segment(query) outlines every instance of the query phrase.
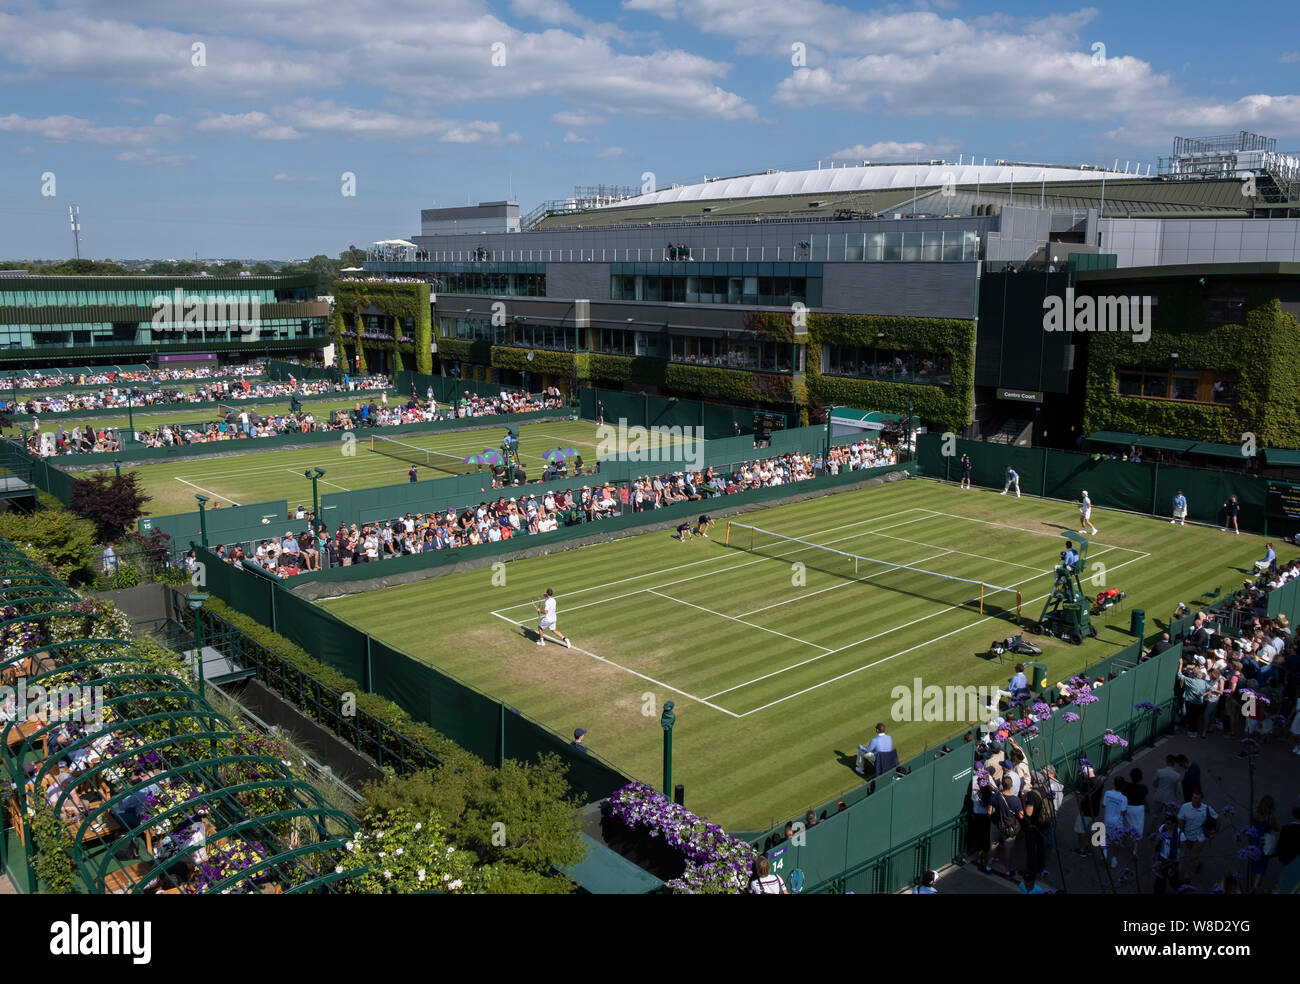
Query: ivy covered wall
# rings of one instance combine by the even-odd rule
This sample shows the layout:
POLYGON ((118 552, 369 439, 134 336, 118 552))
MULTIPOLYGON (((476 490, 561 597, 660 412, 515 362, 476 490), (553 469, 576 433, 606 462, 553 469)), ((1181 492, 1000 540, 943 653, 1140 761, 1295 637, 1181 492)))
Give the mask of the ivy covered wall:
POLYGON ((431 345, 433 341, 429 284, 357 281, 336 281, 334 285, 335 311, 330 320, 330 331, 341 351, 346 351, 346 342, 351 342, 355 354, 359 355, 361 370, 365 369, 365 348, 392 350, 397 368, 414 368, 416 372, 428 373, 432 371, 431 345), (361 313, 364 308, 374 308, 386 315, 413 321, 412 343, 382 342, 361 339, 362 327, 361 313), (355 341, 344 339, 343 331, 355 332, 355 341))
MULTIPOLYGON (((1254 433, 1258 446, 1300 447, 1300 323, 1294 315, 1283 311, 1275 288, 1262 283, 1246 286, 1244 325, 1209 325, 1206 316, 1206 292, 1198 283, 1152 288, 1157 297, 1150 340, 1142 344, 1121 333, 1088 335, 1084 433, 1110 430, 1223 443, 1240 443, 1243 433, 1254 433), (1215 405, 1118 395, 1118 371, 1126 368, 1212 370, 1237 377, 1237 399, 1233 405, 1215 405)), ((1098 287, 1096 294, 1112 292, 1098 287)))
POLYGON ((927 423, 960 433, 973 418, 976 325, 973 320, 821 313, 808 315, 808 346, 805 382, 807 407, 836 405, 906 414, 910 400, 914 414, 927 423), (951 385, 946 387, 828 376, 821 373, 822 347, 828 345, 871 347, 941 353, 951 356, 951 385))

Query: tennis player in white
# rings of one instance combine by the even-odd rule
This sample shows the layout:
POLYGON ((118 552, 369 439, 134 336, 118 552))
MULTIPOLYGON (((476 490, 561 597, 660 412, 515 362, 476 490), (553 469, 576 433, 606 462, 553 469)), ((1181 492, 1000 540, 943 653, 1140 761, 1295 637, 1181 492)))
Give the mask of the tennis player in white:
POLYGON ((1092 524, 1091 519, 1092 503, 1086 490, 1081 491, 1081 501, 1079 505, 1080 519, 1081 521, 1080 532, 1092 535, 1096 535, 1097 531, 1096 527, 1092 524))
POLYGON ((538 614, 542 616, 539 623, 537 645, 545 646, 544 634, 548 629, 565 647, 572 647, 567 637, 558 632, 557 625, 557 605, 552 588, 546 591, 543 607, 537 609, 538 614))

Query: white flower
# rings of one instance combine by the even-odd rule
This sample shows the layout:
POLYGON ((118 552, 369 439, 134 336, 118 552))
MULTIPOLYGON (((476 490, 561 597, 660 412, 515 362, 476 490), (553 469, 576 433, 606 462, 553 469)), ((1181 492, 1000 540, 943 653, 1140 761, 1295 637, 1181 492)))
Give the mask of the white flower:
POLYGON ((419 832, 422 828, 422 823, 417 822, 414 828, 414 832, 419 832))
POLYGON ((377 839, 382 839, 384 835, 384 831, 378 831, 375 835, 377 839))
POLYGON ((455 879, 449 883, 448 888, 453 891, 458 890, 463 887, 463 883, 461 879, 455 879))
POLYGON ((446 850, 446 856, 451 857, 454 852, 454 846, 449 845, 446 850))
POLYGON ((354 841, 348 841, 345 845, 346 850, 350 852, 354 852, 356 846, 354 841))
POLYGON ((382 858, 386 857, 387 852, 381 852, 383 851, 379 852, 379 858, 382 858))
POLYGON ((426 869, 420 868, 417 873, 418 879, 421 883, 425 881, 426 877, 426 869))
POLYGON ((451 878, 450 874, 444 874, 443 879, 444 882, 448 882, 451 878))
POLYGON ((341 874, 344 870, 343 866, 340 865, 335 867, 335 872, 341 874))
POLYGON ((394 851, 394 856, 401 856, 404 852, 404 848, 399 848, 394 851))
POLYGON ((385 870, 384 875, 385 879, 391 879, 392 875, 391 870, 385 870))

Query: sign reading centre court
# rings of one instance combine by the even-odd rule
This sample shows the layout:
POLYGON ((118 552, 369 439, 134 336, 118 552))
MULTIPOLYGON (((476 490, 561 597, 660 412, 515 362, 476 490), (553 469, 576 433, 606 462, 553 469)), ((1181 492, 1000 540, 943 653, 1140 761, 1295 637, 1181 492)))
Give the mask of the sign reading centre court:
POLYGON ((1044 401, 1043 392, 1011 389, 997 389, 996 394, 997 399, 1040 404, 1044 401))

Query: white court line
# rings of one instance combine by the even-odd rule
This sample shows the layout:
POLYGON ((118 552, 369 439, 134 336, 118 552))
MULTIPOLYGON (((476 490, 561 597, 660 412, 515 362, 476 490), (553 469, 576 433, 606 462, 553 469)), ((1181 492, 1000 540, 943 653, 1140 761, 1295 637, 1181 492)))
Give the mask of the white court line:
MULTIPOLYGON (((848 580, 842 580, 838 583, 825 588, 799 595, 787 600, 742 613, 737 617, 742 618, 811 597, 832 590, 863 582, 890 572, 888 570, 883 570, 860 578, 856 577, 848 580)), ((914 561, 915 564, 923 563, 954 552, 955 551, 942 551, 942 552, 914 561)))
MULTIPOLYGON (((959 550, 952 549, 945 552, 979 559, 1008 566, 1015 566, 1031 570, 1038 570, 1032 566, 1007 561, 959 550)), ((873 532, 860 535, 877 535, 902 542, 934 548, 938 549, 939 545, 905 538, 890 536, 886 534, 873 532)))
MULTIPOLYGON (((653 684, 734 718, 742 716, 726 709, 648 676, 630 668, 623 666, 589 651, 571 645, 569 648, 647 681, 653 684)), ((514 626, 521 627, 519 623, 496 612, 491 613, 514 626)))
MULTIPOLYGON (((770 672, 752 680, 710 695, 710 698, 742 688, 818 660, 825 656, 844 651, 927 620, 939 617, 950 612, 960 612, 960 606, 949 606, 941 610, 900 625, 892 626, 871 636, 857 640, 823 655, 810 658, 784 668, 770 672)), ((1035 580, 1039 577, 1055 574, 1053 569, 1015 583, 1008 587, 1017 587, 1035 580)), ((1104 554, 1110 547, 1099 552, 1104 554)), ((1135 558, 1130 563, 1144 558, 1135 558)))
MULTIPOLYGON (((763 705, 739 715, 742 718, 818 689, 829 684, 837 682, 857 673, 911 652, 958 633, 972 629, 986 622, 994 620, 997 616, 990 616, 969 625, 961 627, 943 635, 890 655, 835 677, 763 705)), ((1116 570, 1131 563, 1137 562, 1145 558, 1137 557, 1109 569, 1116 570)), ((1050 597, 1051 591, 1031 600, 1029 604, 1050 597)))
MULTIPOLYGON (((830 655, 847 650, 928 620, 953 612, 961 612, 960 606, 948 606, 940 610, 899 625, 892 626, 866 638, 860 639, 818 656, 809 658, 792 665, 767 673, 761 676, 710 695, 711 698, 740 689, 780 674, 809 664, 830 655)), ((1053 572, 1047 570, 1008 587, 1017 587, 1053 572)))
MULTIPOLYGON (((322 479, 316 480, 321 484, 331 485, 343 491, 351 491, 344 487, 335 483, 322 479)), ((302 474, 292 469, 287 467, 283 469, 296 476, 302 474)))
MULTIPOLYGON (((651 578, 663 574, 670 574, 675 571, 710 563, 725 559, 732 559, 732 555, 728 551, 703 560, 691 562, 657 570, 566 592, 562 597, 568 597, 600 590, 614 585, 651 578)), ((805 534, 807 536, 816 536, 828 532, 835 532, 840 530, 918 511, 930 512, 919 507, 914 507, 908 509, 886 514, 845 526, 841 526, 805 534)), ((580 608, 633 596, 642 592, 646 589, 639 590, 580 606, 566 606, 566 611, 572 611, 580 608)), ((491 615, 520 608, 530 607, 530 603, 522 603, 493 611, 491 615)), ((755 562, 748 562, 747 564, 735 565, 722 570, 733 570, 755 562)), ((653 587, 666 587, 682 581, 675 581, 653 587)), ((895 526, 886 526, 881 529, 895 528, 895 526)))
POLYGON ((233 505, 238 506, 241 504, 234 500, 218 494, 195 484, 187 481, 185 479, 174 476, 175 480, 179 481, 211 496, 231 503, 233 505))
POLYGON ((746 622, 739 618, 711 610, 659 592, 652 588, 645 591, 661 598, 685 605, 715 616, 736 622, 810 647, 820 649, 827 653, 833 651, 821 646, 750 622, 746 622))
MULTIPOLYGON (((967 521, 980 523, 1006 529, 1010 529, 1041 536, 1049 536, 1056 537, 1060 535, 1041 530, 1036 530, 1000 523, 936 511, 934 514, 967 521)), ((1117 549, 1141 554, 1145 557, 1149 557, 1151 553, 1115 545, 1107 545, 1099 541, 1088 539, 1089 545, 1096 543, 1108 549, 1117 549)), ((1068 532, 1083 536, 1077 530, 1067 530, 1060 533, 1068 532)))

